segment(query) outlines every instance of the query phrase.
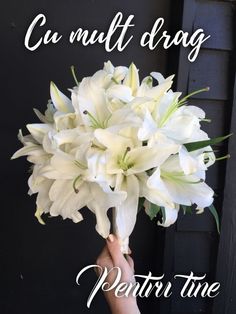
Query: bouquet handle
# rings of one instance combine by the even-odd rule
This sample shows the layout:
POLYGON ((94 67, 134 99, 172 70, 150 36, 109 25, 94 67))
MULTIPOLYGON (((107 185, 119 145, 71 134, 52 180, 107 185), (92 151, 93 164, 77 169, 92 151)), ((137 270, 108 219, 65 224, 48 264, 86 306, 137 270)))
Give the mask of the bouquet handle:
POLYGON ((129 248, 129 237, 127 237, 123 239, 119 236, 119 231, 117 227, 116 220, 116 209, 114 208, 112 208, 112 231, 114 235, 118 238, 120 246, 121 251, 124 255, 127 254, 128 254, 129 248))

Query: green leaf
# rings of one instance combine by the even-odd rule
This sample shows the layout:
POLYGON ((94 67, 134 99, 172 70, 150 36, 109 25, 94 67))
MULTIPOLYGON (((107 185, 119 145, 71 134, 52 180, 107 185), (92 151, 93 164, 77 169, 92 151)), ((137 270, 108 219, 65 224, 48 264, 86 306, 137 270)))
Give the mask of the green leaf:
POLYGON ((145 199, 146 198, 142 197, 140 199, 139 197, 138 208, 138 213, 141 209, 142 211, 143 206, 144 208, 144 203, 145 199))
POLYGON ((209 209, 215 220, 218 233, 220 234, 220 230, 219 217, 216 209, 213 204, 209 206, 209 209))
POLYGON ((161 207, 157 205, 150 202, 148 202, 148 205, 146 207, 146 212, 152 221, 154 219, 161 209, 161 207))
POLYGON ((187 214, 192 214, 192 207, 191 206, 181 205, 181 206, 183 210, 184 215, 187 214))
POLYGON ((190 152, 206 147, 210 145, 215 145, 223 141, 228 138, 232 135, 232 133, 226 136, 218 137, 212 139, 200 141, 192 142, 184 144, 184 145, 188 151, 189 152, 190 152))

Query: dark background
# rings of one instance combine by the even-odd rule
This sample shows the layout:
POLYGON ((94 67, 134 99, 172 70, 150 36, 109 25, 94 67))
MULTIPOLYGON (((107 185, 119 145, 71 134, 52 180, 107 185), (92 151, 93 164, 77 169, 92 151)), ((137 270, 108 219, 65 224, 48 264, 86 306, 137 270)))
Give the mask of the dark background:
MULTIPOLYGON (((34 217, 35 205, 35 198, 27 195, 28 188, 27 183, 29 165, 24 158, 10 162, 10 156, 21 146, 17 139, 18 128, 24 128, 25 123, 32 123, 37 121, 32 109, 37 108, 44 112, 49 96, 49 83, 52 79, 68 96, 67 88, 73 86, 74 82, 70 72, 71 64, 76 67, 79 79, 92 74, 103 66, 104 61, 110 60, 116 65, 129 65, 133 60, 140 69, 141 77, 154 70, 167 74, 167 52, 161 48, 153 52, 139 46, 140 37, 143 32, 150 30, 156 18, 162 16, 166 19, 165 30, 169 28, 169 1, 110 1, 106 0, 68 1, 24 1, 1 2, 1 48, 3 95, 1 117, 1 128, 2 146, 0 158, 1 164, 1 194, 2 198, 1 231, 1 271, 6 280, 0 282, 1 288, 0 298, 3 306, 1 313, 18 314, 33 314, 42 313, 47 314, 98 313, 109 313, 103 295, 97 295, 89 311, 86 307, 86 300, 96 279, 93 271, 86 275, 80 286, 75 285, 76 274, 85 266, 94 263, 104 244, 104 240, 95 231, 95 217, 87 209, 83 210, 84 221, 78 224, 58 218, 46 219, 46 226, 39 225, 34 217), (107 30, 112 19, 119 10, 126 18, 133 13, 135 26, 129 33, 134 34, 134 38, 128 47, 122 53, 115 51, 107 54, 102 44, 85 47, 77 43, 70 45, 66 39, 71 31, 80 27, 91 30, 96 29, 103 31, 107 30), (30 23, 39 12, 47 16, 47 25, 34 32, 37 36, 42 35, 48 28, 63 34, 62 40, 56 45, 42 46, 34 52, 28 51, 23 44, 25 33, 30 23)), ((151 222, 145 214, 141 213, 131 241, 131 245, 137 273, 146 274, 149 270, 155 273, 162 272, 164 233, 163 229, 157 227, 155 222, 151 222)), ((140 300, 142 313, 150 313, 151 303, 157 312, 158 300, 140 300)))
MULTIPOLYGON (((79 79, 92 74, 103 66, 104 61, 110 60, 116 65, 129 65, 133 60, 140 70, 141 78, 151 71, 159 71, 166 75, 176 73, 176 88, 185 94, 202 87, 211 86, 210 92, 195 96, 190 103, 202 107, 206 112, 207 117, 212 119, 212 124, 204 124, 204 129, 213 137, 228 133, 234 129, 236 117, 233 113, 233 87, 235 79, 235 42, 232 37, 235 32, 235 1, 189 0, 141 0, 137 1, 89 0, 14 1, 0 2, 1 22, 1 91, 3 95, 1 103, 0 130, 2 141, 0 160, 1 169, 0 268, 1 275, 0 286, 0 314, 42 314, 109 313, 104 297, 100 294, 94 299, 90 311, 86 307, 87 297, 96 279, 93 270, 82 279, 80 287, 75 284, 76 274, 85 266, 94 263, 104 244, 104 240, 95 231, 95 218, 88 210, 83 209, 84 220, 78 224, 59 218, 46 218, 46 226, 40 225, 34 217, 35 205, 35 198, 27 195, 28 188, 27 183, 29 163, 23 158, 10 162, 10 156, 21 146, 17 139, 18 129, 23 128, 26 123, 32 123, 37 121, 32 108, 37 108, 44 112, 49 96, 49 84, 52 79, 61 90, 68 94, 67 89, 75 84, 70 73, 70 66, 75 65, 79 79), (142 33, 151 29, 154 22, 159 17, 165 17, 165 25, 163 29, 175 33, 180 29, 190 32, 202 27, 207 34, 211 34, 211 39, 205 42, 196 61, 190 65, 187 59, 188 49, 180 48, 164 50, 161 45, 153 51, 140 47, 139 42, 142 33), (124 13, 124 20, 130 14, 134 14, 135 27, 128 32, 135 37, 122 53, 115 51, 107 53, 102 44, 85 47, 75 43, 71 46, 66 39, 71 31, 80 27, 84 29, 106 31, 117 11, 124 13), (59 44, 43 46, 33 52, 28 51, 23 44, 26 30, 33 19, 39 12, 47 16, 47 24, 35 32, 35 39, 49 28, 64 35, 59 44)), ((219 253, 218 248, 219 239, 212 216, 207 210, 202 216, 180 216, 176 224, 166 230, 159 227, 142 212, 139 215, 137 224, 131 238, 131 243, 136 273, 146 274, 150 271, 157 275, 164 272, 167 279, 172 279, 175 273, 185 274, 191 271, 198 275, 206 273, 208 281, 220 280, 222 284, 222 291, 215 301, 214 314, 236 314, 236 306, 234 294, 236 287, 236 256, 235 237, 236 219, 234 210, 236 206, 235 187, 236 170, 235 165, 235 141, 231 141, 231 159, 226 166, 226 161, 220 162, 209 170, 207 176, 209 184, 215 189, 217 195, 215 204, 223 221, 219 253)), ((195 299, 179 299, 179 288, 176 284, 172 298, 160 301, 156 298, 140 299, 139 304, 142 314, 150 313, 175 314, 212 313, 212 300, 199 298, 195 299)), ((227 143, 219 148, 222 156, 228 150, 227 143)))

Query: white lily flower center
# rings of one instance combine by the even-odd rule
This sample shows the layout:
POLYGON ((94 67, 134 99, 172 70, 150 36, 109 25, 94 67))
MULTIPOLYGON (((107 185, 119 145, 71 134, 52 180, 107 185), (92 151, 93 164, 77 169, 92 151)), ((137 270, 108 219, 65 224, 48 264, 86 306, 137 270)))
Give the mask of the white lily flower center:
POLYGON ((118 157, 118 164, 120 168, 124 171, 126 171, 134 166, 134 163, 130 160, 129 155, 130 154, 128 154, 131 149, 130 147, 127 147, 125 153, 121 156, 118 157))
POLYGON ((94 129, 99 129, 97 128, 106 129, 107 127, 108 121, 110 117, 107 119, 101 122, 100 120, 95 117, 89 112, 86 109, 83 113, 89 116, 91 124, 91 127, 94 129))

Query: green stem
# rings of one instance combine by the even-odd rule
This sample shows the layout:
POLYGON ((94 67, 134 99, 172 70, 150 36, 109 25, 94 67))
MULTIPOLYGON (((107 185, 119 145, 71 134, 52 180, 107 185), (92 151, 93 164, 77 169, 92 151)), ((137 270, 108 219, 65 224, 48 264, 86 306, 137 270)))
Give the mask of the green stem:
POLYGON ((211 123, 211 119, 200 119, 200 121, 205 122, 211 123))
POLYGON ((75 68, 73 65, 70 67, 72 75, 77 86, 79 86, 79 81, 78 81, 76 76, 75 73, 75 68))
POLYGON ((181 104, 183 103, 188 99, 193 96, 202 92, 206 92, 210 90, 210 88, 208 87, 201 89, 193 92, 189 94, 183 98, 179 101, 179 106, 183 105, 181 104))
POLYGON ((227 154, 227 155, 220 157, 216 158, 216 162, 217 161, 228 159, 230 158, 230 154, 227 154))
POLYGON ((76 188, 76 185, 81 176, 82 175, 79 175, 74 179, 73 184, 73 188, 76 194, 77 193, 80 191, 76 188))

